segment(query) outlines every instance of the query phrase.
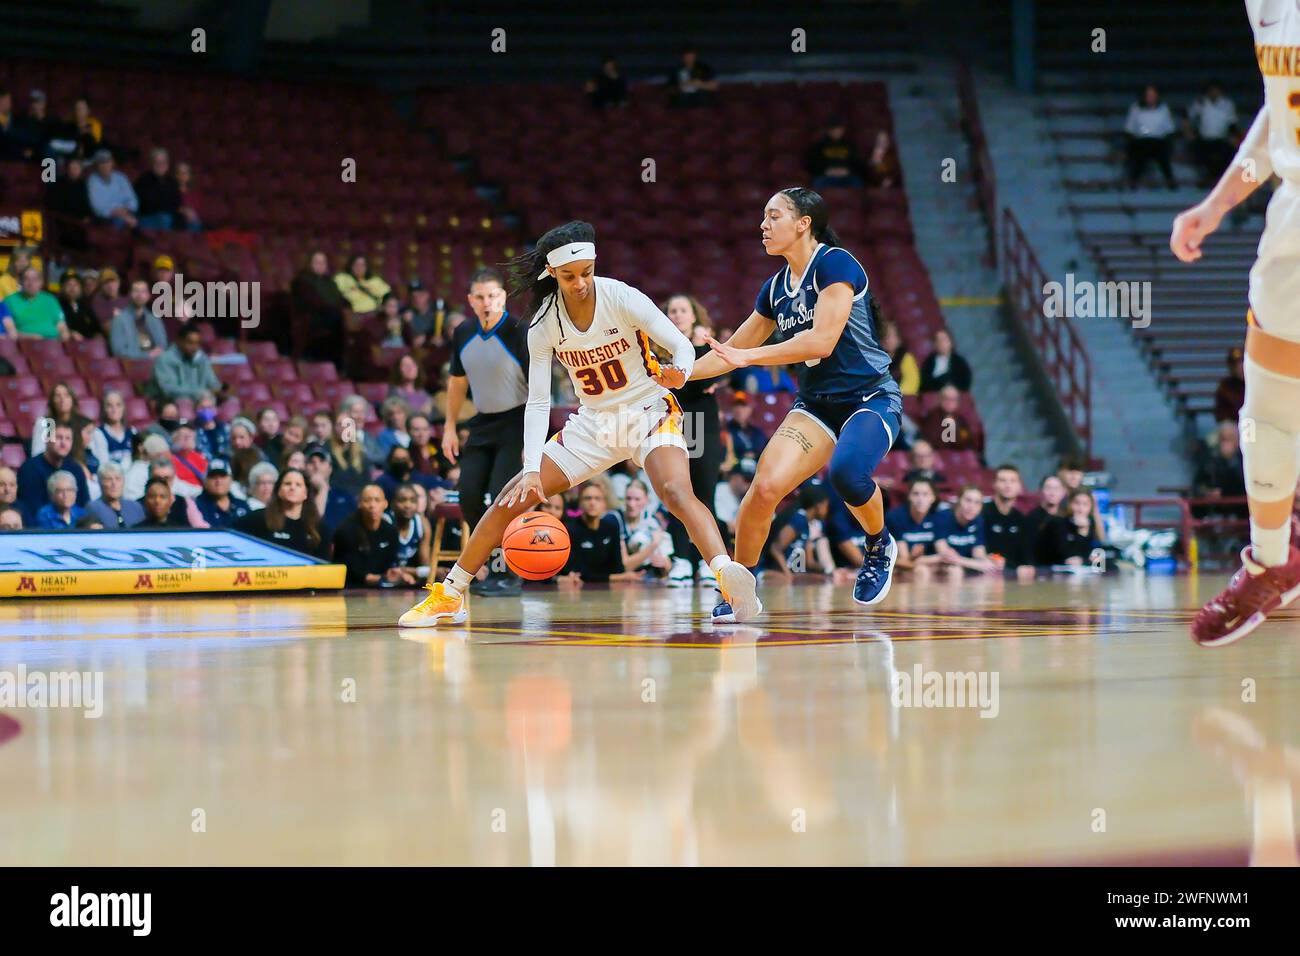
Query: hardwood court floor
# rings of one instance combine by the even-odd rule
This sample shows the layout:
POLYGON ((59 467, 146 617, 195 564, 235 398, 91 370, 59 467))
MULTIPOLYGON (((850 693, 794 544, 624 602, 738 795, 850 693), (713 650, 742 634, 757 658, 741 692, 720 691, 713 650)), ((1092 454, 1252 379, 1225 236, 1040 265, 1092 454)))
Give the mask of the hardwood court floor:
POLYGON ((411 594, 11 601, 0 607, 0 672, 101 671, 104 713, 94 720, 73 709, 0 707, 0 864, 933 864, 1149 862, 1297 864, 1294 793, 1300 789, 1300 616, 1291 611, 1235 647, 1203 651, 1188 640, 1185 621, 1223 579, 1119 577, 1019 585, 1013 582, 897 583, 885 606, 871 614, 828 585, 763 587, 770 612, 759 626, 716 633, 705 624, 713 593, 619 586, 475 602, 471 629, 399 632, 392 624, 411 594), (894 705, 893 683, 934 672, 969 672, 999 681, 985 708, 894 705))

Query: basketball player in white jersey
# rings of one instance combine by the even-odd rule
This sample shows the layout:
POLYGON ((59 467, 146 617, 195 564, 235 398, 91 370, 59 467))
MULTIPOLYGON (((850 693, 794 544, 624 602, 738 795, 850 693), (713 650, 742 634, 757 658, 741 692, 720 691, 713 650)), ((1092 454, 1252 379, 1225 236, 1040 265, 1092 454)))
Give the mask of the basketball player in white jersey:
POLYGON ((511 262, 516 293, 531 292, 533 317, 528 334, 530 362, 524 428, 523 470, 503 490, 475 528, 460 557, 443 582, 428 584, 429 596, 400 617, 401 626, 420 627, 463 623, 468 617, 464 593, 514 517, 627 459, 646 471, 660 500, 683 524, 719 581, 719 588, 741 622, 762 613, 752 572, 728 556, 714 517, 693 494, 681 410, 668 389, 682 387, 691 372, 696 354, 691 343, 643 292, 611 278, 595 276, 595 230, 585 222, 570 222, 543 235, 533 251, 511 262), (582 407, 549 442, 551 366, 555 357, 567 368, 582 407), (674 364, 664 365, 653 355, 652 344, 668 350, 674 364))
POLYGON ((1190 263, 1200 258, 1202 241, 1218 227, 1225 214, 1276 173, 1283 182, 1269 203, 1265 228, 1250 276, 1245 372, 1246 396, 1240 418, 1252 541, 1242 553, 1242 565, 1227 589, 1202 609, 1192 623, 1193 638, 1203 646, 1222 646, 1246 636, 1273 612, 1300 597, 1300 551, 1291 542, 1292 503, 1300 468, 1300 147, 1300 5, 1294 0, 1246 0, 1245 4, 1255 40, 1256 57, 1264 82, 1265 101, 1227 171, 1202 203, 1181 213, 1172 224, 1171 247, 1177 258, 1190 263))

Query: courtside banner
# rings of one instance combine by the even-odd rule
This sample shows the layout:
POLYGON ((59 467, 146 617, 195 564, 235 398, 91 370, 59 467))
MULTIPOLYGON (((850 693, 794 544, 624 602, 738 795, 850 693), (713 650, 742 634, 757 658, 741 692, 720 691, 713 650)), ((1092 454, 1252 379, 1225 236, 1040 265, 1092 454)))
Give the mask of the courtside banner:
POLYGON ((346 570, 342 565, 332 564, 235 531, 217 530, 164 529, 105 532, 57 531, 15 532, 0 534, 0 597, 74 596, 343 588, 346 570))

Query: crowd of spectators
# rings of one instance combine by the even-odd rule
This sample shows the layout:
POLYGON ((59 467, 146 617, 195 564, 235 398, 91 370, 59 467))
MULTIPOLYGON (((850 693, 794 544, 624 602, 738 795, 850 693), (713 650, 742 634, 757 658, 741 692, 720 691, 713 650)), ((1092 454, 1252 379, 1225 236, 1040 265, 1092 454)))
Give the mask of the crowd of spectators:
POLYGON ((1207 188, 1217 180, 1230 163, 1244 133, 1234 104, 1217 81, 1211 81, 1180 118, 1163 98, 1156 85, 1147 85, 1129 108, 1124 125, 1125 153, 1125 180, 1130 189, 1137 188, 1148 167, 1153 164, 1157 166, 1167 186, 1172 190, 1178 186, 1172 163, 1179 143, 1186 143, 1188 158, 1197 169, 1199 187, 1207 188))

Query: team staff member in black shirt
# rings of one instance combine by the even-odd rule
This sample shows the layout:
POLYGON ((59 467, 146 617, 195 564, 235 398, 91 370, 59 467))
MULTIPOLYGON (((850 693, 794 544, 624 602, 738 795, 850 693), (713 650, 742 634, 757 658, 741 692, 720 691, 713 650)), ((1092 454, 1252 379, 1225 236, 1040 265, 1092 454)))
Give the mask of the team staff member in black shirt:
MULTIPOLYGON (((442 452, 449 462, 460 465, 459 500, 461 510, 470 527, 476 527, 486 510, 489 494, 494 500, 504 486, 520 469, 522 463, 525 407, 528 396, 527 370, 530 360, 527 342, 528 319, 508 313, 503 277, 494 269, 480 269, 471 276, 468 301, 477 321, 464 321, 453 331, 442 452), (462 449, 458 436, 459 413, 467 396, 471 398, 478 413, 465 424, 470 435, 462 449)), ((488 596, 520 593, 520 582, 510 574, 490 570, 496 562, 489 562, 489 579, 471 584, 471 594, 488 596)))
POLYGON ((1092 552, 1101 546, 1103 539, 1100 523, 1096 517, 1094 500, 1090 491, 1081 489, 1076 491, 1070 496, 1065 514, 1051 519, 1045 527, 1042 535, 1048 564, 1079 566, 1089 563, 1092 552))
POLYGON ((277 479, 270 502, 264 509, 252 512, 236 522, 236 529, 277 545, 320 558, 328 558, 330 544, 320 535, 319 518, 314 505, 308 496, 308 484, 305 474, 297 469, 286 469, 277 479))
POLYGON ((361 491, 356 511, 340 524, 333 535, 333 560, 346 566, 346 586, 359 588, 401 584, 413 585, 417 583, 413 574, 397 566, 399 545, 397 530, 393 524, 383 519, 388 501, 382 489, 376 484, 367 484, 361 491))
POLYGON ((993 497, 984 504, 982 511, 985 545, 988 555, 1002 558, 1004 568, 1015 572, 1017 577, 1023 580, 1033 580, 1035 574, 1029 526, 1026 515, 1014 506, 1023 489, 1020 473, 1014 465, 1004 464, 996 468, 993 497))

